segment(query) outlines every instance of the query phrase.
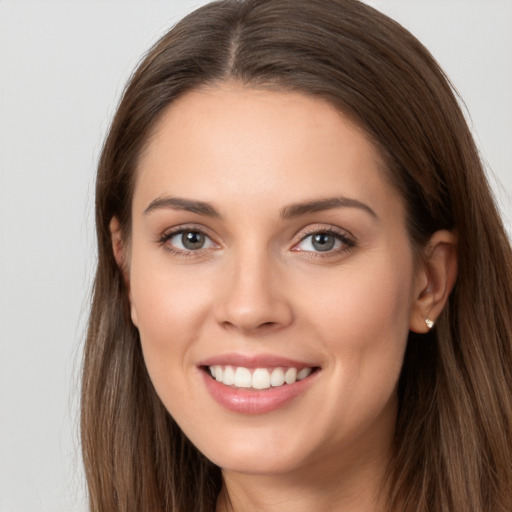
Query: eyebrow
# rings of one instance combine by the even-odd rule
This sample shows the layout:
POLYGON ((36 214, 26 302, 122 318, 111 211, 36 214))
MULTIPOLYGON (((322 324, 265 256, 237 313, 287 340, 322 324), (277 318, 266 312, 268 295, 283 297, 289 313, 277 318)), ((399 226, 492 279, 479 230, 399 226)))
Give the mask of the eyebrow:
POLYGON ((281 210, 281 218, 288 219, 307 214, 342 207, 357 208, 366 212, 376 219, 378 217, 374 210, 364 203, 358 200, 341 196, 336 197, 328 198, 317 200, 303 202, 290 205, 281 210))
MULTIPOLYGON (((311 213, 342 207, 357 208, 362 210, 369 214, 376 219, 378 217, 374 210, 364 203, 358 200, 341 196, 328 198, 297 203, 287 206, 281 210, 280 215, 281 219, 288 219, 311 213)), ((153 200, 144 211, 145 215, 150 213, 158 209, 167 209, 182 210, 214 218, 220 219, 221 215, 218 210, 209 203, 205 202, 175 197, 160 197, 153 200)))
POLYGON ((205 202, 174 197, 161 197, 154 199, 144 211, 145 215, 150 213, 158 209, 170 209, 187 211, 214 218, 221 218, 220 213, 210 204, 205 202))

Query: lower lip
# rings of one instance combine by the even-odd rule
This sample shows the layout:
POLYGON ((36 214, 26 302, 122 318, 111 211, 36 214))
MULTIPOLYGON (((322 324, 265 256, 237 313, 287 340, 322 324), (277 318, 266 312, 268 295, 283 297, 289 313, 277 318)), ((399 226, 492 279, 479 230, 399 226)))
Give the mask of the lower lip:
POLYGON ((292 384, 285 384, 278 387, 261 390, 246 389, 230 387, 218 382, 214 379, 205 371, 201 370, 205 384, 209 392, 216 402, 228 410, 239 413, 249 415, 261 414, 274 411, 283 407, 306 391, 319 372, 317 371, 308 377, 292 384))

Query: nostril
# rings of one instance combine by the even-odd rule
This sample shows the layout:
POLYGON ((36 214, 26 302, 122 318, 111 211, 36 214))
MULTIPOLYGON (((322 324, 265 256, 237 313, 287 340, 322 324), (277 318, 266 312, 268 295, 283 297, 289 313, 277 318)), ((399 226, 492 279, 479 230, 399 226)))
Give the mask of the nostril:
POLYGON ((261 294, 259 296, 256 289, 253 293, 229 293, 224 300, 219 302, 219 306, 216 310, 217 321, 226 328, 235 328, 246 332, 251 331, 269 332, 277 327, 290 325, 293 319, 290 303, 282 297, 268 296, 261 294))
POLYGON ((237 323, 229 321, 223 321, 223 325, 228 328, 233 328, 245 330, 268 330, 274 327, 279 324, 276 322, 270 321, 259 323, 255 322, 254 324, 250 325, 243 325, 241 322, 237 323))

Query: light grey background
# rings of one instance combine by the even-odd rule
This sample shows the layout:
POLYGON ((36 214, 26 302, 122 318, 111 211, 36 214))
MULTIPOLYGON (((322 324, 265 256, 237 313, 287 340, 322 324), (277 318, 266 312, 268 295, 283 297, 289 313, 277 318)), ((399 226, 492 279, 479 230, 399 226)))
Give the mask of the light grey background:
MULTIPOLYGON (((0 0, 0 512, 77 512, 86 510, 78 440, 78 371, 95 258, 93 216, 93 193, 94 171, 101 144, 125 81, 141 55, 164 30, 202 1, 81 0, 0 0)), ((436 56, 465 100, 471 125, 485 160, 501 182, 501 187, 492 179, 510 231, 512 218, 512 0, 367 0, 411 29, 436 56)))

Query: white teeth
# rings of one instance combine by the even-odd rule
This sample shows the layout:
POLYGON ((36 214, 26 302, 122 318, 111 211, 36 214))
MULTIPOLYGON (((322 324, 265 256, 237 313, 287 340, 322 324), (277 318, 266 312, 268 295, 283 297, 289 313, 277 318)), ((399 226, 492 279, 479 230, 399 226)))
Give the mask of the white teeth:
POLYGON ((297 372, 297 380, 302 380, 309 376, 311 374, 312 370, 311 368, 303 368, 297 372))
POLYGON ((252 383, 252 376, 250 372, 247 368, 239 367, 235 370, 234 381, 234 386, 242 388, 250 388, 252 383))
POLYGON ((270 372, 266 369, 256 369, 252 376, 252 387, 256 389, 266 389, 270 387, 270 372))
POLYGON ((292 384, 296 382, 297 376, 297 370, 294 368, 288 368, 285 374, 285 382, 288 384, 292 384))
POLYGON ((223 373, 223 383, 226 385, 233 385, 235 382, 235 371, 232 366, 226 366, 223 373))
POLYGON ((282 385, 285 383, 285 379, 284 372, 282 368, 276 368, 272 371, 270 379, 270 383, 273 387, 277 387, 282 385))
POLYGON ((282 369, 278 367, 273 369, 259 368, 253 370, 243 367, 239 367, 215 365, 208 368, 213 378, 226 385, 241 388, 250 388, 260 390, 267 389, 271 387, 278 387, 284 385, 285 383, 289 385, 306 378, 312 373, 312 368, 308 367, 298 370, 292 367, 282 369))

